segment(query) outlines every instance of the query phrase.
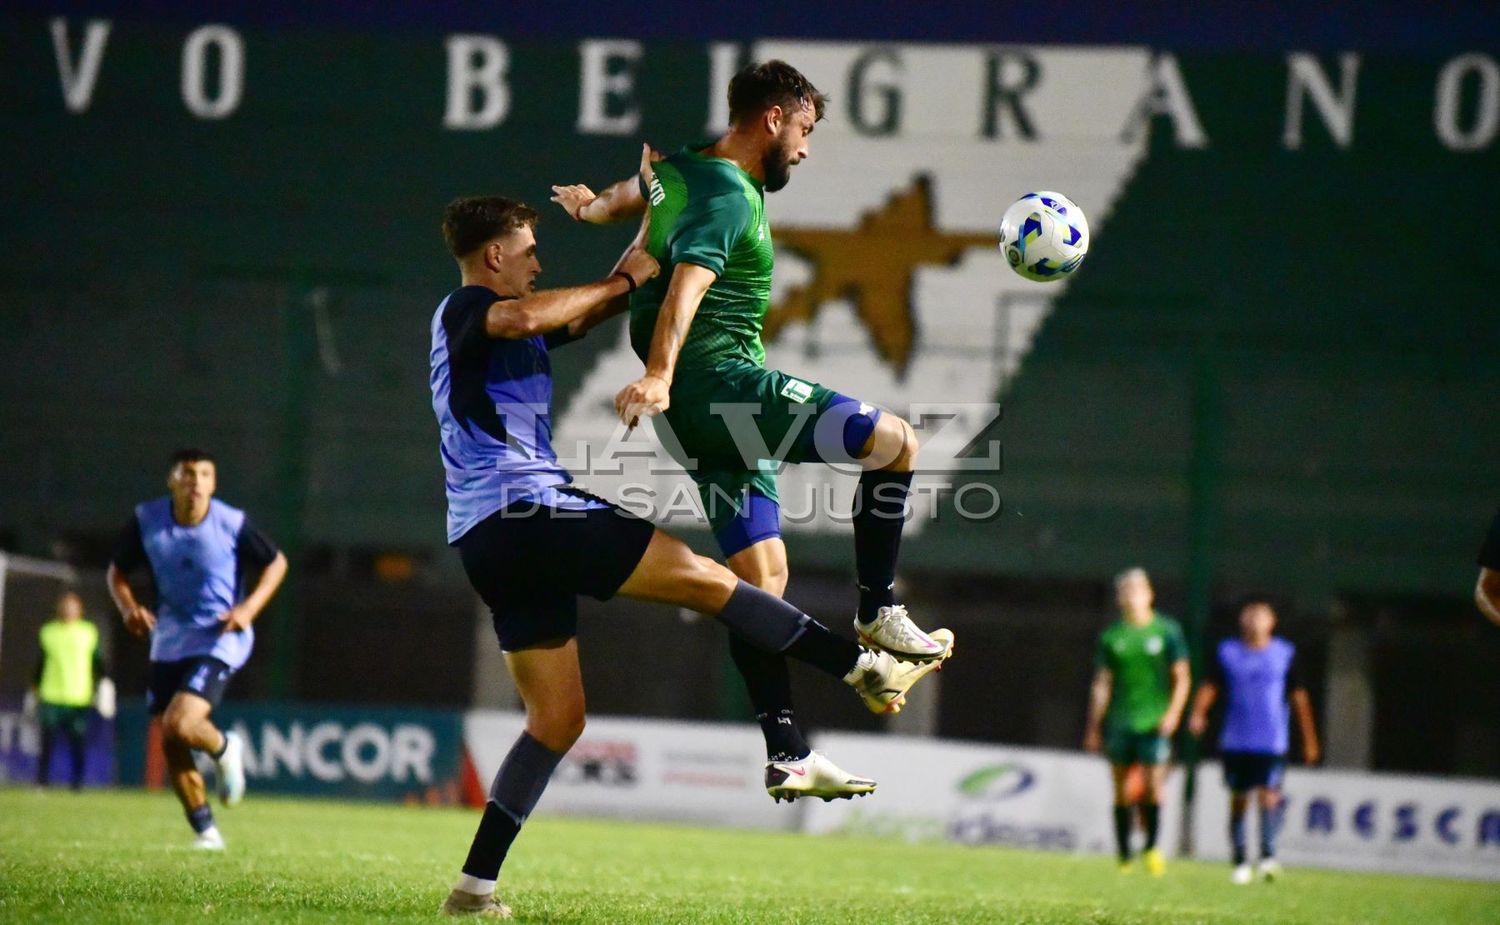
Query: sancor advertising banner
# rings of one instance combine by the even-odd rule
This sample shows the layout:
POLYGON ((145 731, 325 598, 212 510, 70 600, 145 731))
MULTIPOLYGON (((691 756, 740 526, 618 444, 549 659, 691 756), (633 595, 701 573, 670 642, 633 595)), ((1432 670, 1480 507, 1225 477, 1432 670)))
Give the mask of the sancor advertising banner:
MULTIPOLYGON (((773 803, 763 788, 764 749, 760 732, 756 726, 602 717, 590 719, 583 735, 562 760, 538 808, 539 813, 618 817, 772 829, 796 829, 800 815, 794 805, 773 803)), ((479 781, 486 789, 525 723, 522 714, 493 711, 473 711, 465 717, 465 741, 479 781)))
MULTIPOLYGON (((215 711, 214 720, 222 729, 239 733, 245 740, 245 769, 250 792, 386 799, 441 803, 459 802, 462 716, 458 712, 400 709, 340 707, 303 704, 229 704, 215 711)), ((129 784, 143 779, 148 787, 165 785, 165 771, 156 723, 142 726, 135 710, 125 714, 131 720, 122 736, 122 780, 129 784)))
MULTIPOLYGON (((1284 788, 1287 803, 1278 855, 1287 864, 1500 880, 1500 782, 1347 772, 1294 768, 1287 773, 1284 788)), ((1194 842, 1199 858, 1227 859, 1228 794, 1218 764, 1200 765, 1199 786, 1194 811, 1194 842)), ((1258 814, 1250 812, 1252 831, 1258 814)))
MULTIPOLYGON (((840 766, 879 780, 879 790, 866 800, 810 802, 805 826, 809 832, 870 836, 894 836, 909 840, 945 840, 972 845, 994 845, 1068 852, 1097 853, 1113 851, 1111 781, 1104 759, 1084 754, 874 735, 828 734, 817 737, 816 746, 837 759, 840 766)), ((1173 853, 1179 824, 1181 775, 1172 775, 1162 810, 1162 850, 1173 853)))

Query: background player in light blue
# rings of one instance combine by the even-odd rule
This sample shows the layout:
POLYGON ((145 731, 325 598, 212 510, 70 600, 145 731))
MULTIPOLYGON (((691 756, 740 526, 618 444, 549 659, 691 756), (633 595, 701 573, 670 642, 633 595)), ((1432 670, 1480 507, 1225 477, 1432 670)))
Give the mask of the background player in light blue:
POLYGON ((1320 750, 1309 697, 1298 672, 1295 647, 1285 639, 1272 635, 1278 618, 1272 604, 1261 597, 1245 600, 1239 613, 1240 637, 1221 641, 1208 667, 1207 677, 1197 695, 1189 721, 1189 732, 1201 736, 1207 727, 1207 715, 1222 691, 1225 698, 1224 722, 1219 744, 1226 782, 1231 792, 1230 833, 1234 866, 1233 883, 1249 884, 1256 873, 1271 881, 1282 873, 1274 854, 1282 816, 1281 784, 1290 745, 1290 712, 1296 711, 1304 759, 1309 765, 1318 762, 1320 750), (1251 871, 1247 857, 1247 811, 1252 792, 1258 801, 1260 820, 1261 854, 1257 871, 1251 871))
POLYGON ((202 450, 182 450, 175 454, 167 482, 170 495, 141 503, 122 531, 108 571, 108 587, 129 632, 150 637, 151 670, 147 698, 148 712, 161 718, 164 754, 170 779, 196 834, 195 847, 222 850, 224 842, 214 823, 203 780, 191 755, 194 750, 208 752, 217 763, 220 795, 225 805, 237 804, 244 791, 243 744, 236 733, 222 733, 210 718, 232 675, 246 663, 255 642, 252 624, 280 585, 287 571, 286 557, 237 509, 213 498, 216 488, 216 462, 202 450), (128 579, 129 573, 143 567, 150 573, 156 600, 155 612, 137 598, 128 579), (258 572, 249 594, 244 591, 258 572))

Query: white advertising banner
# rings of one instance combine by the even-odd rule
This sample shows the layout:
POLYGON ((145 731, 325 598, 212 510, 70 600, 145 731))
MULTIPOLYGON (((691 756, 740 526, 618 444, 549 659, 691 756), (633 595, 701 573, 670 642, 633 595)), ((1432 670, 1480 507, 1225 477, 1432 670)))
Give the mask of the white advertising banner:
MULTIPOLYGON (((1292 768, 1287 772, 1283 790, 1288 802, 1277 857, 1287 864, 1500 880, 1500 782, 1292 768)), ((1194 844, 1198 858, 1228 859, 1228 795, 1218 763, 1200 765, 1194 812, 1194 844)), ((1249 816, 1249 845, 1252 858, 1259 844, 1258 815, 1252 805, 1249 816)))
MULTIPOLYGON (((769 829, 797 829, 800 813, 791 806, 775 804, 764 791, 763 774, 765 755, 761 732, 752 725, 600 717, 590 718, 583 734, 557 768, 537 812, 671 821, 769 829)), ((471 711, 465 716, 464 739, 480 781, 486 788, 525 723, 522 714, 496 711, 471 711)))
MULTIPOLYGON (((1108 766, 1102 758, 1077 753, 961 743, 882 735, 824 734, 814 744, 847 770, 877 778, 880 789, 868 798, 809 803, 805 825, 808 832, 902 837, 909 840, 942 839, 973 845, 991 844, 1081 853, 1113 852, 1112 791, 1108 766)), ((1172 774, 1162 810, 1160 848, 1172 854, 1178 840, 1181 774, 1172 774)))

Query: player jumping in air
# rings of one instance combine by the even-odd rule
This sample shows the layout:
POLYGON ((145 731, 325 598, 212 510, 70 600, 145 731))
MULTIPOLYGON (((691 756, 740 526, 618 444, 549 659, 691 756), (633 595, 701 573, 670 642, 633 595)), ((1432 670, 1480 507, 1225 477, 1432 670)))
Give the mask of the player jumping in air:
POLYGON ((1320 749, 1308 694, 1297 669, 1295 646, 1273 633, 1278 618, 1269 600, 1252 597, 1244 602, 1239 612, 1240 637, 1221 642, 1209 666, 1207 678, 1197 693, 1189 721, 1189 732, 1198 737, 1206 731, 1208 712, 1222 692, 1227 702, 1219 745, 1226 784, 1231 792, 1229 833, 1233 854, 1232 882, 1248 885, 1257 873, 1269 882, 1279 876, 1282 868, 1275 859, 1276 841, 1281 825, 1283 806, 1280 788, 1290 744, 1288 703, 1297 717, 1305 762, 1312 765, 1319 760, 1320 749), (1259 806, 1260 858, 1256 872, 1247 861, 1247 809, 1252 793, 1259 806))
POLYGON ((243 743, 237 734, 220 732, 210 717, 234 673, 246 663, 254 644, 253 621, 272 597, 287 572, 287 560, 265 535, 251 525, 243 512, 214 498, 217 468, 212 457, 199 449, 176 452, 168 480, 169 496, 141 503, 121 533, 108 572, 108 587, 130 633, 150 636, 151 669, 146 704, 151 715, 161 717, 162 744, 170 781, 197 836, 194 847, 215 850, 224 848, 192 751, 207 752, 215 760, 221 800, 228 807, 240 802, 244 793, 243 743), (132 591, 127 575, 143 565, 149 570, 158 603, 155 612, 143 605, 132 591), (259 575, 248 594, 243 593, 252 575, 259 575))
POLYGON ((1191 681, 1186 644, 1179 624, 1153 610, 1154 593, 1146 572, 1134 567, 1116 576, 1115 587, 1121 618, 1107 627, 1099 637, 1084 745, 1088 751, 1104 751, 1111 765, 1114 795, 1114 825, 1121 872, 1130 872, 1132 813, 1137 800, 1146 837, 1142 860, 1153 877, 1165 873, 1165 861, 1157 845, 1161 801, 1172 737, 1177 729, 1188 698, 1191 681), (1132 770, 1138 766, 1144 776, 1144 792, 1138 796, 1131 792, 1132 770))
MULTIPOLYGON (((431 320, 431 389, 446 477, 448 542, 457 547, 469 581, 490 609, 506 662, 526 709, 526 727, 501 764, 459 880, 441 908, 446 913, 509 917, 509 909, 494 898, 497 877, 508 850, 561 759, 584 729, 584 695, 576 638, 578 594, 605 600, 616 595, 686 607, 716 617, 749 645, 797 658, 849 684, 875 713, 896 710, 911 687, 940 662, 910 663, 839 637, 788 603, 752 585, 639 517, 574 487, 551 447, 550 407, 552 392, 550 351, 626 307, 623 299, 660 271, 637 237, 607 277, 585 285, 536 292, 536 212, 512 199, 485 197, 456 200, 446 210, 442 230, 461 272, 462 285, 444 298, 431 320)), ((777 799, 803 796, 844 797, 871 792, 876 782, 847 774, 815 751, 789 763, 769 788, 777 799)), ((934 635, 946 646, 952 639, 941 632, 934 635)))
MULTIPOLYGON (((719 138, 690 146, 654 164, 654 177, 623 179, 596 197, 586 185, 555 186, 553 199, 577 220, 603 224, 639 215, 650 206, 648 250, 664 270, 630 297, 630 335, 634 350, 645 363, 645 375, 619 392, 615 407, 624 423, 661 413, 688 459, 708 518, 730 568, 742 579, 773 594, 783 594, 788 578, 787 553, 781 537, 775 467, 781 463, 856 462, 862 467, 852 514, 859 603, 854 625, 860 641, 911 661, 931 661, 951 654, 952 633, 920 631, 894 597, 895 569, 918 446, 913 428, 899 417, 809 381, 766 368, 761 329, 770 301, 774 249, 764 210, 764 194, 787 186, 792 168, 808 157, 810 136, 823 113, 824 97, 799 71, 778 60, 740 70, 728 87, 731 128, 719 138)), ((744 679, 766 739, 769 777, 779 773, 777 764, 806 756, 810 749, 796 722, 785 658, 731 638, 731 656, 744 679)))

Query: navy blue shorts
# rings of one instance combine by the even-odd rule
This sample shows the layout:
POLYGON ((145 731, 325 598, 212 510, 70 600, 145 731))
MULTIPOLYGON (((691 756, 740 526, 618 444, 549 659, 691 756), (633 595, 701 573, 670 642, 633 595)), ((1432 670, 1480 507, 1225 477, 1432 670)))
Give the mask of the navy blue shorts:
POLYGON ((577 635, 577 595, 584 594, 603 601, 612 597, 640 563, 656 527, 617 506, 575 489, 563 489, 565 493, 591 498, 602 506, 584 510, 566 510, 523 502, 498 511, 468 530, 456 543, 470 583, 489 608, 502 650, 512 651, 577 635))
POLYGON ((1265 787, 1275 789, 1281 786, 1287 762, 1285 754, 1233 751, 1222 752, 1221 758, 1226 786, 1233 792, 1241 793, 1257 788, 1265 787))
POLYGON ((161 715, 178 692, 192 693, 208 701, 212 707, 218 705, 235 670, 219 659, 209 656, 200 656, 172 661, 151 661, 147 695, 148 714, 161 715))

